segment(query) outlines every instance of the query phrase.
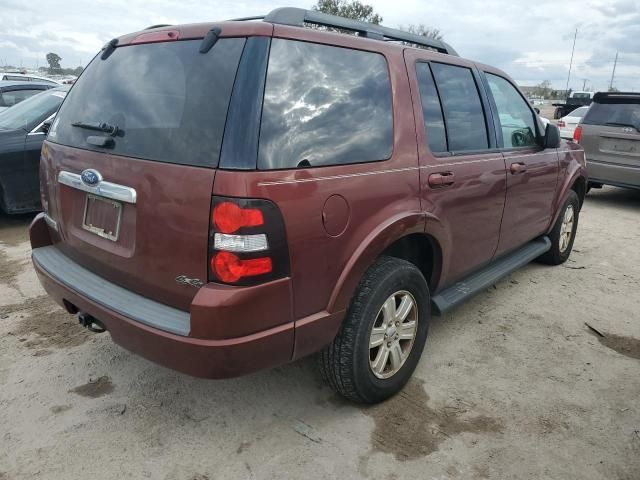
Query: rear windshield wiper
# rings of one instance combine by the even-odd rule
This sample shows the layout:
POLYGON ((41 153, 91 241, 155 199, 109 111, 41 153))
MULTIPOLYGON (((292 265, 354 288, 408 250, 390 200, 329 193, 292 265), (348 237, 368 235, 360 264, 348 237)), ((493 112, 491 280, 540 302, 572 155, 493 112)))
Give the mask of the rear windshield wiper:
POLYGON ((107 133, 112 136, 116 136, 119 130, 117 126, 105 123, 95 122, 75 122, 71 124, 72 126, 90 130, 98 131, 107 133))

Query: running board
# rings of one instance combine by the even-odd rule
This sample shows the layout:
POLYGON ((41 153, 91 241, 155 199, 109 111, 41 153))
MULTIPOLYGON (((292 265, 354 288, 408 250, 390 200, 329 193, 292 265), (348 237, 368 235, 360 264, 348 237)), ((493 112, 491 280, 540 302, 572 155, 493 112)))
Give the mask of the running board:
POLYGON ((491 263, 460 281, 440 292, 432 297, 433 313, 439 315, 445 313, 469 298, 491 286, 507 275, 530 262, 551 249, 551 241, 546 235, 530 242, 521 248, 491 263))

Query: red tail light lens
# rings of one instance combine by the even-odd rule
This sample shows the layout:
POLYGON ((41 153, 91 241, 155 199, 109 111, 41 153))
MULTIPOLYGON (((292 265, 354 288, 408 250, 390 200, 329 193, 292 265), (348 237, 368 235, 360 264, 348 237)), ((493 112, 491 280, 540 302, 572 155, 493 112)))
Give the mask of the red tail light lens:
POLYGON ((276 204, 268 200, 212 196, 208 256, 208 281, 243 286, 259 284, 288 276, 290 271, 289 258, 285 227, 281 212, 276 204))
POLYGON ((272 272, 273 266, 271 258, 267 257, 242 260, 237 255, 227 252, 218 252, 211 260, 211 267, 219 279, 227 283, 234 283, 244 277, 248 277, 266 274, 272 272))
POLYGON ((222 202, 215 206, 213 212, 212 219, 215 226, 219 232, 227 234, 233 233, 244 227, 252 227, 264 225, 264 220, 263 213, 258 209, 247 209, 239 207, 237 204, 230 202, 222 202))
POLYGON ((582 128, 579 124, 574 131, 573 140, 577 143, 579 143, 581 139, 582 133, 582 128))

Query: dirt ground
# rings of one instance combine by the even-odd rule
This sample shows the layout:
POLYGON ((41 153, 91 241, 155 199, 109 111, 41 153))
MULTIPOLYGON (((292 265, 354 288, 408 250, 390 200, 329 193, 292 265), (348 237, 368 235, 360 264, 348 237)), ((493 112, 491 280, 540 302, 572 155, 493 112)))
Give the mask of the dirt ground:
POLYGON ((114 345, 107 334, 89 334, 44 296, 29 261, 27 227, 30 217, 0 218, 0 479, 175 479, 179 480, 360 478, 379 479, 575 479, 640 480, 640 193, 606 187, 587 196, 572 257, 563 267, 549 267, 532 263, 444 317, 433 320, 425 352, 412 381, 400 395, 377 407, 356 406, 343 401, 322 384, 312 359, 242 378, 219 381, 200 381, 156 366, 114 345), (605 334, 604 339, 589 329, 584 322, 605 334))

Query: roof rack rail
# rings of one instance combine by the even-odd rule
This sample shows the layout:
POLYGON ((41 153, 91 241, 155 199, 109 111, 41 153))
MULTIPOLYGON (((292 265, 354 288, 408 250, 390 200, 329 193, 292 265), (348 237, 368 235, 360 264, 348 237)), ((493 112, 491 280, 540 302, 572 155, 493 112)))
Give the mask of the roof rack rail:
POLYGON ((270 23, 293 26, 304 27, 306 23, 348 30, 356 32, 359 36, 384 41, 402 41, 430 48, 442 53, 458 56, 457 52, 445 42, 396 29, 361 21, 354 20, 317 11, 291 7, 283 7, 274 10, 264 16, 248 17, 234 20, 263 20, 270 23))
POLYGON ((171 26, 173 26, 170 24, 155 24, 157 25, 152 25, 148 27, 147 27, 143 30, 148 30, 156 28, 171 26))

